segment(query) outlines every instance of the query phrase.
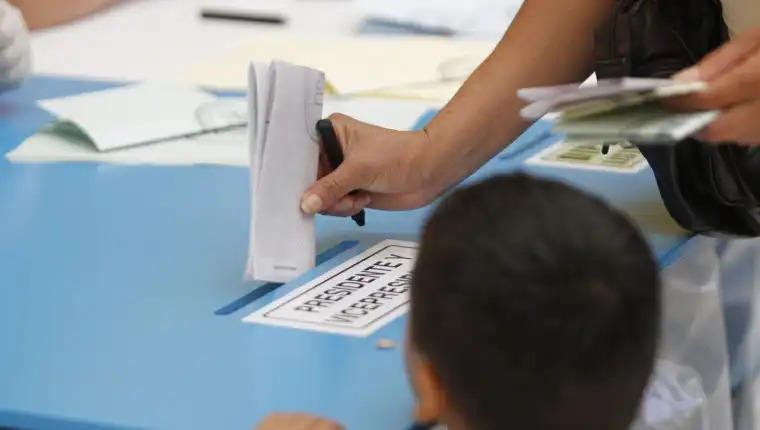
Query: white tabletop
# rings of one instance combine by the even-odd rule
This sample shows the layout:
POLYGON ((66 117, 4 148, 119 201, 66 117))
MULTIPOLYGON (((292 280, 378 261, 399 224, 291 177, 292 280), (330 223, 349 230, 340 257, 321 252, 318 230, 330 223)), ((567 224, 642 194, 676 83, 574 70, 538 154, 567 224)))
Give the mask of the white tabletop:
POLYGON ((226 48, 240 40, 247 39, 262 31, 276 31, 336 35, 349 35, 360 20, 359 12, 350 0, 246 0, 250 4, 261 4, 263 9, 277 9, 289 19, 288 24, 279 26, 201 19, 200 14, 201 7, 224 3, 218 0, 124 0, 121 4, 89 17, 63 26, 35 32, 33 36, 34 73, 106 79, 131 80, 157 79, 165 76, 183 65, 196 63, 221 48, 226 48))

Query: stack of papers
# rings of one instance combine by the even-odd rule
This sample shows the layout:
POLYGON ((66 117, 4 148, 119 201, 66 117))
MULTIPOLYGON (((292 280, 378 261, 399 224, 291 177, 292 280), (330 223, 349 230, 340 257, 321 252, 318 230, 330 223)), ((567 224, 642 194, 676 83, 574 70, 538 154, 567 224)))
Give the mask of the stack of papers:
POLYGON ((716 119, 719 113, 715 111, 689 112, 674 112, 663 106, 662 101, 667 98, 690 94, 705 89, 706 83, 685 83, 664 79, 648 79, 624 78, 597 81, 597 85, 585 87, 570 85, 522 89, 518 94, 524 101, 532 102, 520 112, 524 118, 534 120, 548 114, 555 114, 558 118, 554 131, 568 135, 569 140, 598 140, 613 142, 625 142, 674 144, 697 132, 716 119))

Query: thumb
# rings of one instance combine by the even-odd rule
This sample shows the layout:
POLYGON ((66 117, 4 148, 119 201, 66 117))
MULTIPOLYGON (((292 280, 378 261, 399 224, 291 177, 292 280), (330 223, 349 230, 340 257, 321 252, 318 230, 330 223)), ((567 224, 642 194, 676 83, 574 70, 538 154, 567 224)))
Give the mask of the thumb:
POLYGON ((332 206, 345 196, 354 190, 360 189, 366 186, 363 171, 347 161, 329 174, 316 181, 303 195, 301 201, 301 208, 303 212, 310 215, 315 214, 332 206))

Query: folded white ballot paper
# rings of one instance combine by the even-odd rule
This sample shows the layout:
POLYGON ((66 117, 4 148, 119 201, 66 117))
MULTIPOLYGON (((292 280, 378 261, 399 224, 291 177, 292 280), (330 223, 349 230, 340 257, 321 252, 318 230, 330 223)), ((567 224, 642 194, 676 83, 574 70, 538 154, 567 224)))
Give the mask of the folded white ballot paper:
POLYGON ((117 88, 39 101, 40 106, 58 118, 58 122, 51 125, 53 133, 60 125, 63 134, 91 143, 98 151, 104 152, 201 134, 245 125, 245 118, 214 116, 213 108, 209 109, 218 99, 213 95, 192 87, 162 83, 141 83, 117 88))
POLYGON ((305 215, 300 208, 300 196, 316 179, 320 140, 315 127, 322 114, 324 87, 324 74, 316 70, 279 61, 268 63, 252 63, 249 70, 249 132, 252 211, 251 216, 249 253, 246 276, 250 280, 285 283, 294 279, 315 266, 316 247, 313 217, 305 215))

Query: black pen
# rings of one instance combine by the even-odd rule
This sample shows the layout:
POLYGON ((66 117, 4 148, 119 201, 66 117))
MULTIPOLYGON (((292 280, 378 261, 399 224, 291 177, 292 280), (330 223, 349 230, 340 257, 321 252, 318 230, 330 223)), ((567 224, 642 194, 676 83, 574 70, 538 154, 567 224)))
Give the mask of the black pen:
POLYGON ((285 24, 286 20, 284 17, 272 14, 258 13, 220 9, 214 9, 206 8, 201 10, 201 17, 207 19, 214 19, 239 21, 268 24, 285 24))
MULTIPOLYGON (((327 158, 333 170, 337 169, 343 161, 343 154, 336 134, 333 127, 332 122, 328 119, 321 119, 316 123, 316 128, 322 140, 327 158)), ((357 225, 361 227, 365 225, 365 211, 363 210, 351 217, 356 223, 357 225)), ((354 191, 350 194, 354 194, 358 191, 354 191)))
POLYGON ((438 423, 433 422, 429 423, 425 423, 419 422, 418 423, 414 423, 408 430, 431 430, 438 426, 438 423))

